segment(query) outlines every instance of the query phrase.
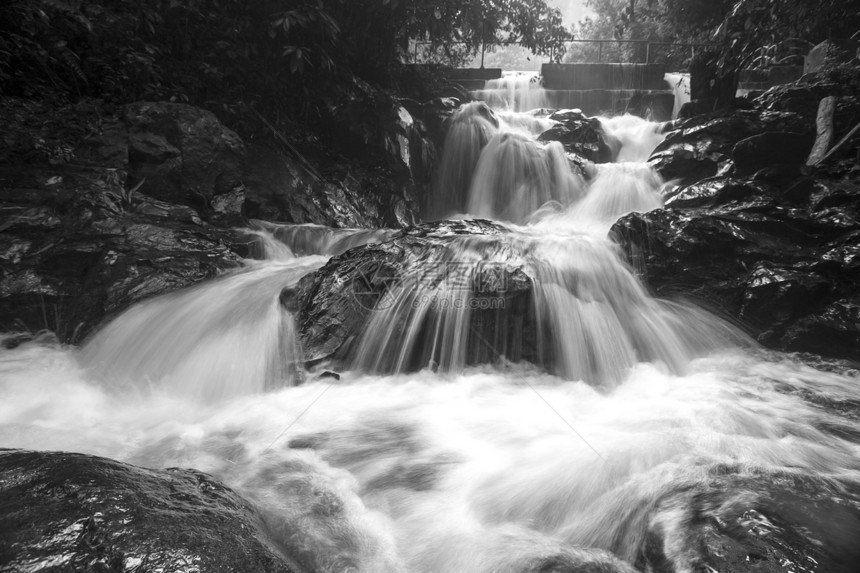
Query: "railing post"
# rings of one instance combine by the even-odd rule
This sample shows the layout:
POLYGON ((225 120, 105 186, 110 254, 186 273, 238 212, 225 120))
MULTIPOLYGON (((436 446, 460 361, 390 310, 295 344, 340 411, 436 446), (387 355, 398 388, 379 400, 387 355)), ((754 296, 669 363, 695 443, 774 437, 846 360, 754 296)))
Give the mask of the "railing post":
POLYGON ((646 45, 646 57, 645 62, 646 64, 650 63, 650 54, 651 44, 649 41, 646 45))

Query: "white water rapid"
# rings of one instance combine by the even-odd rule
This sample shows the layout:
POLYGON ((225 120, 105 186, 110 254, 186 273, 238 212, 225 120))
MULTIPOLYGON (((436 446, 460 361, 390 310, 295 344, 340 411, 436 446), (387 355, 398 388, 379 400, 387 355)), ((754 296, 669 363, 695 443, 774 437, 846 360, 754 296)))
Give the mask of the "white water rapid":
POLYGON ((552 123, 538 114, 495 114, 481 103, 467 104, 452 125, 443 155, 439 210, 460 218, 490 218, 502 225, 500 235, 455 240, 450 255, 468 271, 486 260, 515 265, 531 276, 535 341, 510 322, 503 337, 546 358, 539 367, 501 346, 476 354, 469 293, 446 282, 395 291, 392 305, 372 313, 348 369, 337 379, 304 369, 294 318, 279 304, 279 293, 348 248, 389 240, 395 233, 257 223, 262 258, 229 275, 136 305, 99 331, 81 349, 60 345, 48 334, 12 349, 0 348, 0 447, 85 452, 151 467, 192 467, 215 475, 259 507, 275 540, 309 573, 558 573, 651 570, 706 571, 700 560, 718 531, 753 530, 763 543, 795 530, 804 544, 784 571, 853 571, 860 559, 860 423, 856 374, 758 350, 739 330, 695 306, 652 298, 607 235, 613 222, 626 213, 660 208, 663 181, 643 163, 661 137, 655 125, 629 116, 603 120, 604 129, 622 142, 618 164, 571 165, 560 144, 538 145, 533 137, 552 123), (428 293, 449 302, 444 308, 425 304, 428 293))

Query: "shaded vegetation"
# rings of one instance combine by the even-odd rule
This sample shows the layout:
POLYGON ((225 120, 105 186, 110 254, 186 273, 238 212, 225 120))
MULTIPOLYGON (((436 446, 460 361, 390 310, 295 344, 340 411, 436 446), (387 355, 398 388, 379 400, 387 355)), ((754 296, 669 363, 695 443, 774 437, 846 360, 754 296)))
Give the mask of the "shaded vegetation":
POLYGON ((413 0, 120 0, 9 0, 0 7, 0 94, 8 96, 66 101, 88 96, 102 97, 112 101, 163 100, 192 103, 215 111, 234 125, 254 116, 247 112, 252 107, 264 109, 268 116, 310 117, 319 112, 321 95, 338 91, 337 97, 348 98, 357 79, 384 88, 396 86, 417 39, 427 49, 445 54, 448 62, 458 63, 478 52, 482 45, 520 43, 541 54, 557 48, 566 37, 559 11, 549 8, 543 0, 448 0, 432 2, 413 0))

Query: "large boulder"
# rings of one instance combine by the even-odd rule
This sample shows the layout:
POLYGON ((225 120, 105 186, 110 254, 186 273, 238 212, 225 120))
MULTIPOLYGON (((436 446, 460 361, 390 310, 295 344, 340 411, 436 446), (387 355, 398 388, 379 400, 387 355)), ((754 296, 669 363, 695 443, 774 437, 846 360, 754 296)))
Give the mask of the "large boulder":
MULTIPOLYGON (((295 288, 285 289, 281 296, 282 303, 296 314, 300 337, 306 360, 312 364, 323 362, 338 368, 356 359, 357 344, 374 315, 405 302, 398 293, 411 289, 409 303, 430 306, 428 317, 437 312, 454 311, 453 300, 438 300, 439 307, 422 300, 422 296, 435 293, 434 286, 454 280, 478 300, 504 299, 504 304, 477 304, 469 315, 473 331, 478 333, 467 352, 470 363, 488 362, 498 358, 493 348, 513 360, 525 359, 538 363, 537 349, 529 344, 536 344, 537 334, 523 333, 523 329, 533 328, 530 270, 508 252, 508 243, 502 236, 505 228, 487 221, 450 221, 421 225, 395 233, 386 242, 364 245, 332 258, 324 267, 302 279, 295 288), (466 262, 473 259, 464 249, 483 253, 472 265, 466 262), (511 329, 514 323, 521 325, 518 331, 511 329)), ((414 357, 406 357, 404 365, 412 370, 426 367, 421 349, 416 349, 414 357)), ((383 359, 382 363, 368 365, 371 370, 392 371, 394 364, 383 359)), ((432 320, 428 318, 425 324, 416 326, 433 331, 432 320)))
POLYGON ((150 470, 102 458, 78 454, 0 450, 0 562, 4 571, 32 572, 41 571, 117 572, 122 571, 197 571, 201 573, 251 571, 271 573, 290 573, 299 571, 268 534, 267 529, 256 509, 230 489, 202 472, 180 469, 150 470))

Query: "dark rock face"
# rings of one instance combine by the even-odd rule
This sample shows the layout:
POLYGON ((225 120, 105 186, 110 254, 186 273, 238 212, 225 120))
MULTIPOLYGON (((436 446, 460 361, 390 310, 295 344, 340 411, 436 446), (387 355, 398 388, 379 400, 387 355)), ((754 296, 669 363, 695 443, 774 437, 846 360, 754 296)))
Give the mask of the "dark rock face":
POLYGON ((543 142, 556 141, 560 142, 568 153, 574 153, 596 163, 607 163, 613 161, 620 149, 620 142, 605 133, 598 119, 587 117, 577 110, 559 110, 548 117, 559 122, 539 136, 538 140, 543 142))
POLYGON ((0 450, 0 513, 5 517, 0 524, 0 562, 4 571, 179 571, 193 570, 203 572, 250 571, 289 573, 299 571, 269 537, 263 521, 251 505, 235 493, 206 474, 192 470, 173 469, 153 471, 106 459, 79 454, 0 450))
POLYGON ((661 295, 690 295, 730 315, 752 330, 762 344, 782 350, 815 352, 832 357, 860 360, 860 323, 857 319, 860 242, 860 206, 856 181, 802 178, 793 182, 778 180, 747 180, 717 176, 680 189, 667 198, 667 209, 626 216, 612 230, 648 283, 661 295))
POLYGON ((300 162, 270 145, 258 143, 251 145, 249 153, 245 213, 252 218, 301 224, 314 223, 343 228, 403 227, 416 223, 418 209, 413 188, 393 181, 387 169, 370 167, 354 163, 342 157, 327 163, 328 167, 318 177, 304 168, 300 162))
POLYGON ((736 175, 748 175, 765 168, 784 167, 796 173, 799 172, 810 152, 814 139, 811 133, 798 133, 769 131, 740 140, 731 151, 736 175))
POLYGON ((302 149, 281 149, 277 142, 253 145, 248 159, 246 215, 250 217, 292 223, 316 223, 339 227, 406 227, 420 221, 420 198, 430 195, 431 172, 443 134, 442 122, 453 113, 456 101, 446 98, 421 104, 409 101, 401 102, 366 85, 360 85, 362 90, 331 108, 332 117, 325 120, 330 142, 322 146, 319 141, 311 142, 302 149))
POLYGON ((239 220, 243 201, 243 175, 245 167, 245 147, 239 136, 221 124, 213 113, 184 104, 142 102, 124 106, 121 118, 122 126, 114 132, 127 131, 127 166, 128 186, 154 198, 170 202, 194 207, 206 218, 239 220))
POLYGON ((40 167, 29 166, 19 169, 0 165, 0 211, 4 214, 0 230, 0 327, 7 331, 48 329, 56 332, 63 341, 79 342, 105 318, 139 300, 190 285, 237 265, 251 240, 233 231, 219 229, 203 222, 191 207, 164 202, 126 190, 119 170, 66 165, 48 165, 40 167))

